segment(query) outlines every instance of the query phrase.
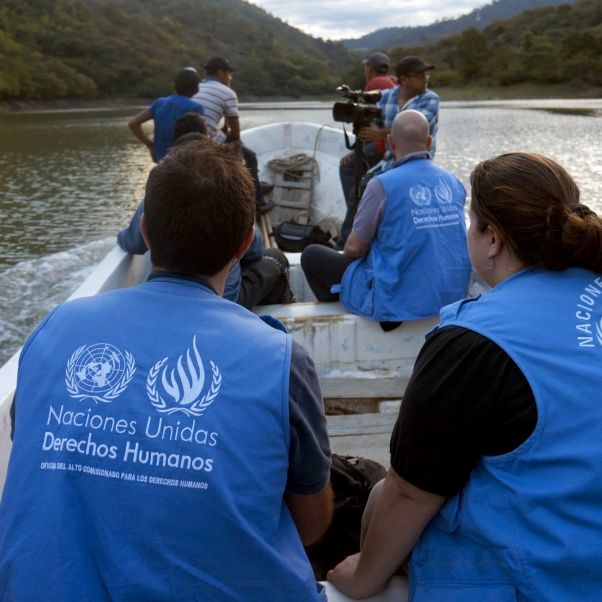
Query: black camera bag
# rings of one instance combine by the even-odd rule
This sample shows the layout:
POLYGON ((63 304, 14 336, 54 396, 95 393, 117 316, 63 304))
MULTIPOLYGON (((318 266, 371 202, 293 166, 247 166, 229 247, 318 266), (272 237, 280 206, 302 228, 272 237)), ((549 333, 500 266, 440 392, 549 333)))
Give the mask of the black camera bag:
POLYGON ((302 252, 309 244, 321 244, 329 247, 330 234, 323 232, 318 226, 307 224, 309 225, 298 224, 290 222, 283 222, 275 227, 273 231, 278 247, 285 252, 302 252))

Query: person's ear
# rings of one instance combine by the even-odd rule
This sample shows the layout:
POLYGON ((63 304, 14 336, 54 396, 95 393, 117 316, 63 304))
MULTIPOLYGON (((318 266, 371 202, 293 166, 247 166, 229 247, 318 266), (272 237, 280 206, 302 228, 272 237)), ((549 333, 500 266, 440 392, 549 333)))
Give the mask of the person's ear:
POLYGON ((139 227, 144 240, 147 247, 149 249, 151 248, 149 242, 147 232, 147 225, 145 215, 143 212, 141 215, 139 227))
POLYGON ((489 238, 488 243, 489 243, 487 255, 488 258, 493 260, 500 255, 504 247, 505 243, 498 230, 492 225, 488 225, 486 230, 486 234, 489 238))
POLYGON ((392 151, 394 154, 395 150, 395 143, 391 134, 387 134, 387 138, 386 141, 388 146, 392 151))
POLYGON ((429 134, 427 137, 425 144, 426 146, 426 150, 429 152, 432 146, 432 142, 433 140, 431 135, 429 134))

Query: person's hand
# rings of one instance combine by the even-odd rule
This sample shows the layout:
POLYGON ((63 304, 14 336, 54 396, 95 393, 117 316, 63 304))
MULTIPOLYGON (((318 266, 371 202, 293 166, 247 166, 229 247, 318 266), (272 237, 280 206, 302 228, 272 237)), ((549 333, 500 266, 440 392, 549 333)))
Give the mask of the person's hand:
POLYGON ((340 165, 343 166, 350 164, 351 161, 355 153, 351 152, 342 157, 340 161, 340 165))
POLYGON ((360 552, 346 558, 333 569, 327 573, 327 580, 333 584, 340 591, 350 597, 356 599, 361 599, 366 597, 358 586, 355 577, 356 570, 360 557, 360 552))
POLYGON ((364 142, 374 142, 386 139, 387 133, 387 129, 383 127, 379 127, 375 124, 371 124, 370 126, 361 128, 358 133, 358 138, 364 142))

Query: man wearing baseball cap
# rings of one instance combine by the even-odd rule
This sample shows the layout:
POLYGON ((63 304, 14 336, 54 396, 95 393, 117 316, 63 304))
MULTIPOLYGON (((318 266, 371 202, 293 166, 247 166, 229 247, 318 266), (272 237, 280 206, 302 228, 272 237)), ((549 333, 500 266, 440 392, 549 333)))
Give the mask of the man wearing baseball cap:
POLYGON ((205 119, 211 136, 215 142, 224 142, 239 139, 240 133, 238 110, 238 100, 236 92, 231 88, 232 76, 234 69, 227 59, 217 56, 207 61, 203 66, 207 75, 199 84, 197 93, 193 96, 193 100, 199 102, 205 110, 205 119), (222 118, 226 119, 223 127, 220 131, 219 126, 222 118))
MULTIPOLYGON (((198 90, 192 99, 204 107, 204 116, 210 136, 215 143, 240 142, 240 129, 237 94, 231 87, 234 68, 228 60, 220 56, 215 56, 207 61, 203 66, 207 75, 198 85, 198 90), (223 118, 224 120, 223 126, 219 128, 223 118)), ((256 208, 259 213, 264 213, 272 207, 264 200, 259 179, 256 153, 241 143, 241 149, 247 166, 253 177, 256 197, 256 208)))
POLYGON ((366 80, 365 91, 380 90, 390 89, 398 83, 396 77, 388 75, 390 61, 389 56, 382 52, 374 52, 363 60, 365 80, 366 80))
MULTIPOLYGON (((435 155, 435 144, 438 125, 439 97, 436 93, 427 88, 431 70, 435 68, 434 65, 425 63, 419 56, 406 56, 397 63, 395 70, 399 83, 396 87, 383 91, 379 104, 381 111, 384 128, 371 127, 360 130, 359 135, 361 139, 371 141, 385 139, 390 130, 393 121, 398 112, 410 109, 416 110, 424 114, 429 124, 429 133, 432 137, 431 156, 435 155)), ((381 172, 391 167, 394 161, 393 153, 389 151, 385 157, 381 172)))
MULTIPOLYGON (((383 127, 379 127, 375 124, 360 129, 358 136, 365 143, 374 143, 386 139, 394 119, 399 112, 411 109, 422 113, 427 119, 429 126, 429 134, 432 138, 430 154, 433 159, 436 149, 436 137, 438 128, 439 96, 428 88, 429 75, 434 65, 425 63, 419 56, 406 56, 397 63, 395 70, 399 82, 397 86, 383 91, 378 106, 380 107, 383 127)), ((347 208, 347 213, 341 229, 341 235, 337 245, 342 249, 351 230, 354 214, 353 210, 355 197, 353 189, 352 194, 345 197, 347 208)), ((394 166, 395 158, 391 150, 387 150, 382 161, 375 166, 364 178, 361 189, 362 192, 368 180, 374 175, 384 172, 394 166)))
MULTIPOLYGON (((365 81, 364 91, 385 90, 395 87, 398 82, 395 76, 388 75, 390 60, 388 55, 383 52, 378 51, 369 55, 363 60, 365 81)), ((350 152, 341 159, 339 167, 339 173, 344 196, 348 206, 352 207, 355 196, 355 184, 356 172, 355 165, 356 157, 355 152, 350 152)), ((370 168, 382 160, 386 150, 385 145, 385 139, 374 142, 365 142, 363 150, 365 163, 370 168)), ((348 209, 348 214, 341 228, 342 236, 346 238, 351 229, 353 218, 352 212, 348 209)))

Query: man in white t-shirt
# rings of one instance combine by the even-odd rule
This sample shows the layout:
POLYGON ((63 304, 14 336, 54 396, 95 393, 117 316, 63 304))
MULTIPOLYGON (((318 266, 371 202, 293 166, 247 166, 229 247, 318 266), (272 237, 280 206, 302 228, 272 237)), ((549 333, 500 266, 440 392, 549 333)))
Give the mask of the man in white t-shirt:
MULTIPOLYGON (((204 118, 212 138, 215 142, 222 143, 240 141, 240 126, 238 112, 238 101, 237 94, 231 87, 233 67, 224 57, 213 57, 203 65, 207 76, 199 83, 198 92, 191 98, 203 105, 204 113, 204 118)), ((258 174, 257 158, 255 152, 241 144, 241 147, 246 164, 254 180, 256 195, 256 208, 260 214, 270 210, 272 206, 263 199, 258 174)))
POLYGON ((221 57, 214 57, 204 64, 207 75, 199 85, 198 91, 192 98, 201 103, 205 111, 204 117, 212 137, 217 142, 225 142, 240 139, 240 128, 238 114, 238 101, 236 92, 230 87, 232 79, 233 68, 227 60, 221 57), (220 123, 223 117, 225 122, 220 130, 220 123))

